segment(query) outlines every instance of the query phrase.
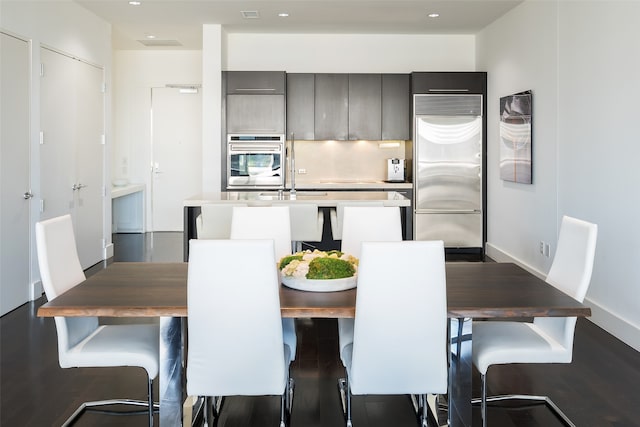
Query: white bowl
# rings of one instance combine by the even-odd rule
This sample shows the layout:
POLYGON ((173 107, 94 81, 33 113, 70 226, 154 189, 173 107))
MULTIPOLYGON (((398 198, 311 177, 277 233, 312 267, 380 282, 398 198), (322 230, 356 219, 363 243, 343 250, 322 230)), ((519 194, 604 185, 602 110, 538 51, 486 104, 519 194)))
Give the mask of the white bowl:
POLYGON ((297 278, 289 276, 282 276, 281 280, 283 285, 298 290, 316 292, 329 292, 346 290, 351 289, 356 287, 357 281, 356 276, 340 279, 322 280, 318 280, 302 278, 297 278))
POLYGON ((112 185, 116 187, 122 187, 128 185, 128 183, 129 183, 127 179, 117 179, 112 181, 112 185))

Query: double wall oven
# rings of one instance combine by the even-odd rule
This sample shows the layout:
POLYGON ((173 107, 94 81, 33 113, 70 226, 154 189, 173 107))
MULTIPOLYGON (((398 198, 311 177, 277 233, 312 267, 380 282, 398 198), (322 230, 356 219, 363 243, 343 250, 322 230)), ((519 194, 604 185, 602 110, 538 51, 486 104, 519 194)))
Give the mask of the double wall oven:
POLYGON ((227 139, 227 190, 269 189, 284 189, 285 181, 285 136, 281 134, 276 135, 272 134, 265 135, 249 134, 228 134, 227 139))

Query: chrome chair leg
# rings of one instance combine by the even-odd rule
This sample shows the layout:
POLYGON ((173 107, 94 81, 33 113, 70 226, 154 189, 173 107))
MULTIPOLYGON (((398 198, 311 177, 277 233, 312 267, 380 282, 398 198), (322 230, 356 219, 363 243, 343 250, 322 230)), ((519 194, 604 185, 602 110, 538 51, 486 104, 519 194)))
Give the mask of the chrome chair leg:
POLYGON ((343 415, 345 419, 346 425, 348 427, 352 427, 351 414, 351 400, 349 383, 347 373, 344 378, 338 378, 338 387, 340 395, 341 402, 343 415))
POLYGON ((472 404, 480 404, 483 424, 483 427, 487 427, 487 402, 496 402, 508 400, 517 400, 532 401, 538 404, 545 404, 567 427, 576 427, 575 425, 561 409, 547 396, 531 395, 513 394, 507 395, 487 396, 486 374, 481 376, 481 399, 475 398, 471 400, 472 404))
POLYGON ((121 405, 143 407, 148 408, 149 427, 153 427, 153 412, 160 409, 159 403, 154 403, 152 391, 153 385, 153 379, 148 378, 148 398, 147 402, 133 399, 113 399, 83 402, 69 418, 63 423, 61 427, 68 427, 75 423, 85 410, 103 406, 121 405))

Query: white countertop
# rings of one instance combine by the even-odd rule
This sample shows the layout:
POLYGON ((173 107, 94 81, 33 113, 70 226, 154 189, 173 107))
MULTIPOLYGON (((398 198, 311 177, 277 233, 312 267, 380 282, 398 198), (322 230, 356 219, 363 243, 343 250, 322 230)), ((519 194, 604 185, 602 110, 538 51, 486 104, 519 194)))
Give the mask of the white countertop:
POLYGON ((143 191, 145 190, 145 184, 129 184, 124 186, 112 186, 111 195, 112 199, 143 191))
POLYGON ((368 190, 404 190, 413 188, 413 184, 410 182, 388 182, 380 180, 362 181, 364 180, 322 180, 315 182, 296 182, 296 189, 301 190, 368 190))
POLYGON ((196 207, 206 203, 215 202, 246 202, 252 205, 270 204, 309 203, 313 203, 321 207, 335 207, 338 202, 363 201, 382 201, 385 206, 393 206, 408 207, 412 203, 406 196, 394 191, 321 191, 298 190, 293 198, 288 191, 265 190, 263 191, 252 191, 238 192, 230 191, 226 192, 196 195, 185 200, 184 207, 196 207))

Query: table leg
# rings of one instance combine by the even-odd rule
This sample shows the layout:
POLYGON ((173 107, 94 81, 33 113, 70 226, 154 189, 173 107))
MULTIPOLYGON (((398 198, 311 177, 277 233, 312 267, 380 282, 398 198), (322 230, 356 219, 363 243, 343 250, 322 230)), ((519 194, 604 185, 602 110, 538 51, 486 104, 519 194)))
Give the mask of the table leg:
POLYGON ((450 324, 448 329, 449 341, 449 355, 450 359, 449 368, 449 385, 448 387, 449 393, 447 402, 448 406, 448 424, 452 427, 463 427, 472 425, 472 407, 471 403, 472 385, 471 340, 467 338, 471 335, 472 321, 465 322, 461 335, 459 336, 458 319, 450 319, 450 324))
POLYGON ((159 384, 160 420, 159 424, 161 427, 176 426, 182 426, 182 404, 184 400, 183 383, 184 382, 182 364, 183 357, 182 350, 183 346, 182 319, 177 317, 160 317, 160 361, 159 384))

